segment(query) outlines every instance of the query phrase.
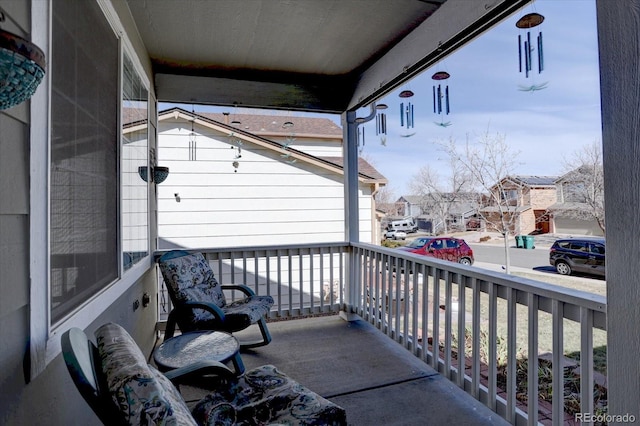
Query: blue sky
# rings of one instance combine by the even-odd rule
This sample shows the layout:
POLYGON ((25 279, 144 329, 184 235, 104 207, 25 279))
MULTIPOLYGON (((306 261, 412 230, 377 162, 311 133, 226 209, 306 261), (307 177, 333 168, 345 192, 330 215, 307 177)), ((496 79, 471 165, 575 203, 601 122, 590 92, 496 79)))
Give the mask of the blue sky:
MULTIPOLYGON (((562 162, 586 144, 601 140, 600 100, 595 0, 537 0, 433 67, 379 101, 387 104, 387 135, 385 147, 375 133, 375 120, 365 124, 365 144, 361 152, 389 181, 389 185, 396 196, 410 194, 409 183, 422 167, 428 165, 446 171, 448 164, 439 148, 440 143, 453 139, 463 145, 468 135, 472 140, 485 131, 504 135, 508 144, 518 153, 518 174, 539 175, 561 175, 564 171, 562 162), (545 22, 531 30, 533 39, 542 30, 544 41, 544 72, 534 73, 527 79, 518 70, 517 36, 522 33, 514 24, 519 18, 530 11, 545 15, 545 22), (452 76, 447 80, 450 92, 451 113, 443 118, 433 113, 432 98, 433 72, 446 70, 452 76), (401 99, 397 94, 407 88, 416 94, 409 99, 414 105, 414 127, 410 132, 400 126, 399 111, 401 99), (547 82, 547 88, 534 92, 519 91, 519 85, 541 84, 547 82), (449 120, 452 126, 442 127, 434 123, 449 120), (417 133, 407 138, 400 134, 417 133)), ((369 108, 362 110, 358 115, 367 116, 369 108)), ((331 116, 339 124, 339 116, 331 116)))
POLYGON ((558 175, 563 173, 563 160, 585 145, 601 139, 600 98, 595 4, 594 0, 538 0, 425 72, 380 101, 389 105, 387 111, 388 133, 385 147, 375 135, 375 123, 365 124, 365 145, 362 153, 389 179, 389 184, 397 196, 409 194, 409 182, 422 166, 441 167, 446 174, 447 165, 438 146, 451 138, 463 145, 468 135, 473 140, 477 135, 486 131, 503 134, 514 151, 519 151, 517 170, 519 174, 542 175, 558 175), (533 38, 540 28, 543 34, 545 68, 540 75, 536 72, 527 79, 518 70, 517 36, 521 32, 514 24, 522 15, 534 11, 545 16, 544 22, 531 33, 533 38), (433 113, 431 76, 442 68, 452 76, 448 80, 450 93, 451 113, 443 119, 433 113), (413 97, 415 128, 410 132, 399 126, 399 90, 409 89, 416 93, 413 97), (541 84, 548 81, 547 88, 536 92, 518 91, 519 85, 541 84), (448 128, 433 123, 444 121, 453 123, 448 128), (414 131, 415 135, 407 139, 399 136, 414 131))

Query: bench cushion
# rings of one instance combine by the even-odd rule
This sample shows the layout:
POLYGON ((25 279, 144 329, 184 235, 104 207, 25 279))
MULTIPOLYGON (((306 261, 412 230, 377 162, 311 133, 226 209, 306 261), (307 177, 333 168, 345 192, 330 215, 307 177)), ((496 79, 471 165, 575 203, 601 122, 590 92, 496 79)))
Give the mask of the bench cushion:
POLYGON ((192 412, 198 424, 219 425, 240 425, 286 424, 297 425, 346 425, 346 413, 343 409, 293 380, 279 371, 272 365, 265 365, 249 371, 223 389, 219 389, 205 397, 197 403, 192 412))
POLYGON ((172 383, 162 374, 152 367, 148 365, 144 356, 133 339, 120 325, 108 323, 99 328, 95 333, 97 344, 103 370, 111 396, 126 421, 133 425, 151 424, 174 425, 192 425, 196 424, 180 394, 172 383))

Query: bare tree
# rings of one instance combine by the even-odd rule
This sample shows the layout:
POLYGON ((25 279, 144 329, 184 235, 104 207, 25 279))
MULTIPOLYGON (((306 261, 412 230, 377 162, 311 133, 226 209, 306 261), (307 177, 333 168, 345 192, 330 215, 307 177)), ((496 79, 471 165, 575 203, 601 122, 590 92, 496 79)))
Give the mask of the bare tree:
POLYGON ((428 166, 422 167, 416 175, 412 179, 410 185, 412 193, 421 196, 421 201, 420 208, 435 221, 433 231, 436 231, 437 225, 441 223, 445 234, 449 232, 449 222, 452 216, 452 209, 461 202, 466 201, 467 195, 471 188, 471 179, 469 174, 463 166, 451 158, 449 166, 446 175, 428 166))
POLYGON ((569 159, 564 158, 564 166, 566 173, 559 179, 562 202, 569 207, 557 213, 570 218, 588 221, 595 221, 604 234, 605 230, 604 191, 604 175, 602 157, 602 146, 597 140, 577 150, 569 159))
POLYGON ((518 208, 521 203, 522 189, 517 182, 508 178, 514 174, 518 161, 519 151, 513 151, 506 142, 506 136, 498 133, 492 134, 487 131, 472 140, 468 134, 463 147, 458 147, 452 139, 444 148, 451 159, 462 167, 471 178, 476 191, 483 192, 484 198, 478 206, 478 213, 488 228, 498 232, 504 237, 505 269, 510 274, 509 237, 520 231, 515 229, 518 217, 518 208))

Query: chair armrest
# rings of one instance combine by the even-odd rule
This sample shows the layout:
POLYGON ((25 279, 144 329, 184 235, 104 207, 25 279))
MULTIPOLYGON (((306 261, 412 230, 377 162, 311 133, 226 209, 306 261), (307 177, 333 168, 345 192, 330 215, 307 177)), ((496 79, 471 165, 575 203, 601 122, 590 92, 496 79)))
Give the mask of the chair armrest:
POLYGON ((167 321, 167 324, 165 332, 165 340, 169 338, 173 337, 178 319, 194 309, 202 309, 212 314, 217 321, 224 322, 225 318, 225 314, 220 307, 213 303, 207 302, 191 301, 187 301, 178 306, 174 307, 169 314, 167 321))
POLYGON ((228 284, 224 285, 220 285, 223 290, 238 290, 242 292, 248 296, 253 296, 256 294, 255 293, 252 289, 245 285, 239 285, 228 284))
POLYGON ((186 384, 207 375, 214 375, 221 379, 234 379, 237 377, 232 370, 220 362, 214 361, 201 361, 190 365, 176 369, 163 373, 174 385, 186 384))

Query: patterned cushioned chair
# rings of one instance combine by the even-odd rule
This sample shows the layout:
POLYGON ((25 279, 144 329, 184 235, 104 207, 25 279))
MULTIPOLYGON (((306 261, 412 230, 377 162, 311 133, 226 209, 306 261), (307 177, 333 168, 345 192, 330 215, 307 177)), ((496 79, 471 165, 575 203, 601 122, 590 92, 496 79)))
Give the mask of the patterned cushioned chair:
POLYGON ((145 357, 129 334, 120 325, 109 323, 100 327, 96 332, 97 347, 89 340, 82 330, 75 328, 69 330, 62 335, 63 356, 69 371, 79 391, 105 425, 253 425, 279 424, 300 425, 346 425, 346 413, 342 408, 320 396, 281 373, 273 366, 268 365, 249 371, 239 378, 224 365, 216 362, 203 362, 162 374, 146 363, 145 357), (195 378, 200 378, 204 375, 216 375, 220 380, 216 390, 197 403, 191 413, 174 384, 186 383, 195 378))
POLYGON ((209 263, 201 253, 191 253, 181 250, 176 250, 165 253, 157 260, 174 308, 169 315, 164 339, 172 337, 176 323, 182 332, 198 330, 211 330, 224 331, 232 333, 246 328, 253 324, 258 324, 263 340, 248 342, 240 341, 242 349, 266 345, 271 341, 265 318, 274 302, 272 296, 257 296, 249 287, 242 285, 220 285, 215 278, 209 263), (228 303, 222 290, 239 290, 247 296, 243 299, 228 303))

